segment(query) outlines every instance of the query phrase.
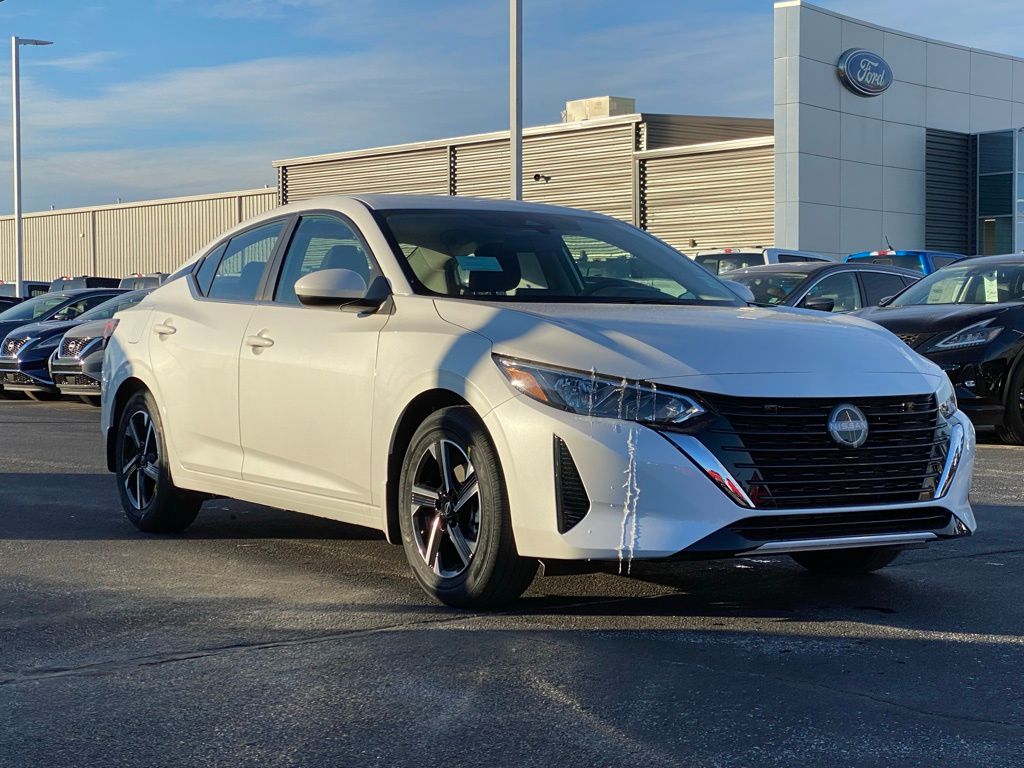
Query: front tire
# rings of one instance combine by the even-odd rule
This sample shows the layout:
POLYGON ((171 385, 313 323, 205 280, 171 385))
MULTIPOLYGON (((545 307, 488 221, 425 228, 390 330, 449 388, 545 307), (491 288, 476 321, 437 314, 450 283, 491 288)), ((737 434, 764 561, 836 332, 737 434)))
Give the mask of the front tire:
POLYGON ((172 482, 168 462, 168 456, 158 409, 152 395, 145 391, 134 394, 120 413, 115 447, 116 473, 119 494, 124 512, 130 521, 142 531, 166 533, 183 531, 195 520, 202 502, 202 495, 177 488, 172 482))
POLYGON ((791 553, 790 557, 801 566, 816 573, 841 576, 846 575, 864 574, 878 570, 892 563, 900 553, 900 549, 889 547, 858 548, 791 553))
POLYGON ((480 420, 469 407, 444 408, 429 416, 414 434, 403 459, 399 486, 398 511, 405 553, 417 580, 428 595, 449 606, 465 608, 494 608, 520 597, 535 577, 538 562, 518 556, 504 480, 496 450, 480 420))
POLYGON ((1024 444, 1024 362, 1019 362, 1007 385, 1007 393, 1003 424, 996 427, 997 434, 1002 442, 1013 445, 1019 445, 1024 444))

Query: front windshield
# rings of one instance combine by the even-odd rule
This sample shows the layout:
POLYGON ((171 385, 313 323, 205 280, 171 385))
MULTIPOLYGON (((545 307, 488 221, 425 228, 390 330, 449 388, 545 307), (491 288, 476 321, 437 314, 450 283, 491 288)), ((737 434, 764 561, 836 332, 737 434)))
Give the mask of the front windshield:
POLYGON ((806 273, 791 272, 756 273, 730 275, 729 279, 742 284, 752 291, 756 303, 773 305, 782 303, 798 284, 805 280, 807 276, 806 273))
POLYGON ((1024 301, 1024 263, 998 263, 994 264, 968 264, 946 267, 912 285, 891 302, 891 306, 946 304, 993 304, 1005 302, 1024 301))
POLYGON ((488 301, 663 304, 737 306, 743 303, 723 283, 670 247, 636 229, 616 221, 568 214, 478 210, 394 210, 380 212, 379 217, 418 293, 488 301))
POLYGON ((765 259, 761 253, 742 253, 725 255, 717 254, 709 254, 699 255, 694 259, 704 267, 715 274, 722 275, 736 270, 765 264, 765 259))
POLYGON ((147 295, 148 291, 141 291, 117 296, 80 315, 77 320, 85 322, 110 319, 118 312, 129 308, 137 304, 147 295))
POLYGON ((66 296, 45 294, 20 303, 0 314, 0 322, 13 321, 30 321, 44 317, 68 300, 66 296))

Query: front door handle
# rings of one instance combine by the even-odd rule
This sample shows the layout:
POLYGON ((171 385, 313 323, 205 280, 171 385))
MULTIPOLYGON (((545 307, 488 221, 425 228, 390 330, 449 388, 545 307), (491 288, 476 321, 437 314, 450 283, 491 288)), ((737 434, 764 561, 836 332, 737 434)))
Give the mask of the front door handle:
POLYGON ((274 340, 263 335, 263 330, 257 335, 248 336, 244 339, 244 343, 248 346, 254 349, 262 349, 272 347, 274 344, 274 340))
POLYGON ((153 326, 154 333, 161 337, 176 334, 177 329, 168 321, 164 323, 158 323, 153 326))

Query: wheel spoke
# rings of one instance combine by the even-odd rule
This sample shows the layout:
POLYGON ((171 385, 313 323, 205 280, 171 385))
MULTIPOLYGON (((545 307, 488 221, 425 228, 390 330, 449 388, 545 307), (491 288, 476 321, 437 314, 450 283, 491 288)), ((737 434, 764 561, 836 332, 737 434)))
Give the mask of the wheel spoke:
POLYGON ((145 505, 143 497, 143 472, 138 470, 135 472, 136 484, 136 495, 137 505, 139 509, 142 509, 145 505))
POLYGON ((454 505, 454 511, 459 512, 464 505, 478 494, 479 490, 479 485, 475 473, 469 476, 460 489, 454 505))
POLYGON ((137 428, 135 415, 128 422, 129 435, 135 444, 136 450, 143 451, 144 449, 143 439, 140 435, 137 428))
POLYGON ((450 492, 454 486, 454 479, 450 463, 450 459, 446 441, 441 440, 437 445, 439 457, 439 463, 441 471, 443 491, 450 492))
POLYGON ((449 536, 459 557, 462 561, 464 566, 468 565, 472 556, 473 551, 458 525, 450 525, 447 530, 449 536))
POLYGON ((421 507, 434 507, 439 495, 438 491, 423 485, 418 484, 413 486, 412 493, 412 503, 414 512, 421 507))
POLYGON ((126 477, 134 470, 140 458, 137 454, 132 456, 130 460, 122 466, 121 474, 126 477))
POLYGON ((155 482, 159 480, 159 467, 151 463, 146 463, 141 466, 141 472, 155 482))
POLYGON ((431 521, 429 535, 424 556, 427 564, 436 573, 440 574, 440 569, 437 561, 441 542, 443 534, 441 530, 442 520, 440 514, 433 516, 431 521))
POLYGON ((155 431, 152 420, 147 418, 146 421, 147 425, 146 434, 144 440, 144 444, 142 447, 143 453, 149 453, 151 443, 153 443, 155 439, 155 431))

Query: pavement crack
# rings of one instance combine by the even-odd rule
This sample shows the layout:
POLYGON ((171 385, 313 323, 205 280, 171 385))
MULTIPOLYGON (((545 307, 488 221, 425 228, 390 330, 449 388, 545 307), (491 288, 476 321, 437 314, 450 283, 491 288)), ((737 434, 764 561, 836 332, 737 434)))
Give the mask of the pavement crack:
POLYGON ((238 643, 184 651, 173 651, 157 654, 94 662, 76 666, 40 668, 19 672, 7 672, 0 680, 0 687, 61 678, 107 676, 137 669, 209 658, 234 653, 270 650, 319 644, 361 637, 380 633, 420 627, 459 623, 482 617, 482 614, 468 613, 440 618, 406 622, 378 627, 282 640, 247 643, 238 643))

